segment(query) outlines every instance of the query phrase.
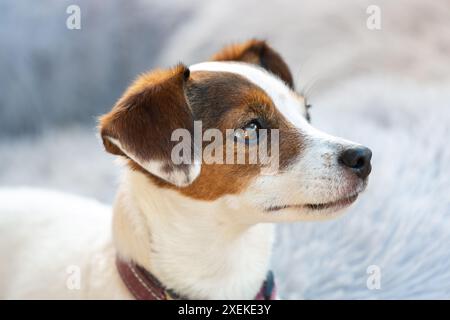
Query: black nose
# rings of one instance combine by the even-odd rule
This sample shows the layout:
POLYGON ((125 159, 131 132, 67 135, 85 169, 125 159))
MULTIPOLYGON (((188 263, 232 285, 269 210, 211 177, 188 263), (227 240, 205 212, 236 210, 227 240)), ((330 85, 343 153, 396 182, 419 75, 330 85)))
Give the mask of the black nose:
POLYGON ((371 162, 372 153, 370 149, 362 146, 358 146, 356 147, 348 148, 342 152, 339 159, 341 163, 345 166, 349 168, 359 177, 363 179, 369 175, 371 171, 371 165, 370 160, 371 162))

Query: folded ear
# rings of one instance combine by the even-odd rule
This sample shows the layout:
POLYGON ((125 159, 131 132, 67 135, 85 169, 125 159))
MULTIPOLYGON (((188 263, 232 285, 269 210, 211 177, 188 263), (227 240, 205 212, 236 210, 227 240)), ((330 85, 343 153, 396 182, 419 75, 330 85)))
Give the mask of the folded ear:
POLYGON ((268 45, 265 41, 253 39, 243 43, 230 45, 225 47, 210 59, 214 61, 239 61, 256 64, 273 73, 285 82, 289 87, 294 88, 294 83, 292 75, 288 66, 279 54, 268 45))
POLYGON ((152 174, 177 186, 185 186, 191 183, 199 174, 201 165, 194 160, 194 148, 191 142, 193 135, 193 116, 185 97, 184 87, 189 78, 189 69, 181 64, 169 70, 158 70, 142 75, 129 87, 110 112, 100 118, 100 132, 106 150, 113 154, 127 157, 152 174), (179 141, 172 141, 172 134, 177 128, 190 135, 188 141, 182 141, 189 144, 182 151, 190 154, 183 154, 184 158, 190 161, 177 162, 172 160, 172 151, 179 141))

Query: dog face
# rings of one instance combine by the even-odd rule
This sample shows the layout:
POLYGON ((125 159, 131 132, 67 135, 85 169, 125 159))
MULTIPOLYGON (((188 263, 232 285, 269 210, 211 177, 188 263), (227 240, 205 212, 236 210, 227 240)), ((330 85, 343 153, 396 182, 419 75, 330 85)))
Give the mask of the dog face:
POLYGON ((369 149, 351 142, 320 132, 310 125, 307 107, 304 97, 294 91, 293 79, 288 67, 279 55, 264 42, 253 40, 243 44, 227 47, 213 57, 211 62, 199 63, 188 68, 182 65, 169 70, 158 70, 141 76, 124 94, 111 111, 100 119, 101 134, 106 150, 114 154, 126 157, 132 169, 142 171, 152 182, 160 187, 173 189, 185 196, 202 201, 222 201, 225 206, 247 208, 249 221, 286 221, 327 217, 350 205, 365 187, 370 170, 371 153, 369 149), (253 153, 261 157, 262 144, 270 150, 265 156, 271 163, 276 152, 277 170, 267 173, 264 169, 268 164, 248 161, 253 153), (201 123, 201 142, 192 139, 181 143, 173 140, 173 133, 180 128, 194 137, 196 123, 201 123), (173 149, 183 143, 186 162, 176 164, 173 160, 173 149), (204 156, 214 143, 213 153, 216 158, 224 161, 206 161, 204 156), (245 162, 226 161, 238 157, 239 146, 243 151, 245 162), (231 148, 223 142, 217 144, 219 136, 234 142, 231 148), (277 132, 276 140, 268 133, 277 132))

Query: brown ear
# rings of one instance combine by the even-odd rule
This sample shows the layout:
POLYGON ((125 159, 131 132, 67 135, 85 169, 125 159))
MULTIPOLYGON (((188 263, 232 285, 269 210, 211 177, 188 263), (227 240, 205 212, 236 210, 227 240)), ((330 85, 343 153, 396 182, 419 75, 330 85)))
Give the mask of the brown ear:
POLYGON ((253 39, 243 43, 230 45, 225 47, 210 59, 214 61, 239 61, 256 64, 273 73, 285 82, 289 87, 294 88, 294 83, 292 75, 289 68, 281 56, 268 45, 265 41, 253 39))
POLYGON ((199 164, 193 161, 194 150, 190 140, 193 135, 193 116, 185 97, 184 87, 189 78, 189 69, 181 64, 171 69, 154 71, 140 76, 126 91, 109 113, 100 118, 100 132, 106 150, 112 154, 124 156, 132 160, 152 174, 178 186, 184 186, 189 184, 198 176, 200 169, 199 164), (178 129, 189 135, 189 141, 182 141, 188 144, 183 152, 187 150, 189 154, 183 154, 184 162, 173 162, 172 152, 179 141, 172 141, 172 133, 178 129))

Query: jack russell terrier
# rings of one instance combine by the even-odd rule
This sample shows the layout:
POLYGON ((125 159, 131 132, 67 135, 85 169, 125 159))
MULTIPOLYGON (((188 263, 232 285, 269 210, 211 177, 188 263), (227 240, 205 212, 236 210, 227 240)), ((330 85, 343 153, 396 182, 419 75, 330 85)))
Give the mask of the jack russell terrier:
POLYGON ((279 54, 263 41, 252 40, 247 42, 226 47, 209 61, 187 67, 181 64, 166 70, 158 70, 143 74, 128 88, 109 113, 101 117, 99 123, 100 134, 106 151, 124 159, 126 169, 114 204, 112 236, 109 229, 110 209, 93 201, 53 192, 26 190, 4 190, 0 192, 1 208, 2 264, 0 268, 0 298, 125 299, 272 299, 275 295, 273 276, 268 270, 273 238, 273 223, 279 222, 322 219, 335 216, 355 201, 359 193, 364 190, 371 168, 371 151, 361 145, 323 133, 310 125, 307 103, 304 96, 294 91, 294 83, 290 70, 279 54), (241 145, 245 161, 254 150, 259 158, 268 162, 221 163, 224 158, 233 159, 241 145), (195 125, 201 123, 201 141, 180 142, 182 134, 195 135, 195 125), (221 144, 209 145, 220 140, 221 134, 233 142, 224 156, 221 144), (270 153, 260 157, 260 145, 270 146, 270 153), (204 154, 212 149, 216 161, 206 161, 204 154), (274 161, 277 165, 275 169, 265 170, 274 161))

